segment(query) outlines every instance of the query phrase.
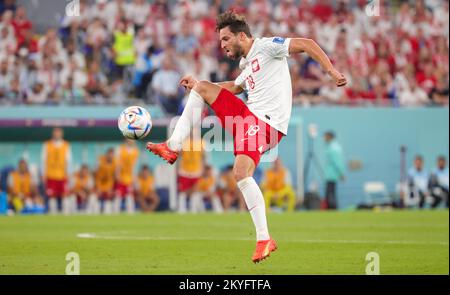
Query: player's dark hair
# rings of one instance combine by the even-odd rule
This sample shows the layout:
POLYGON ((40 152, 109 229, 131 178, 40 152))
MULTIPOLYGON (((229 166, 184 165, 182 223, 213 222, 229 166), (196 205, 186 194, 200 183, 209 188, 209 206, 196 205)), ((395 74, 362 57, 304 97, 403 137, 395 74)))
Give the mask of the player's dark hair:
POLYGON ((446 161, 446 157, 443 155, 439 155, 441 156, 438 156, 437 160, 438 158, 438 161, 446 161))
POLYGON ((336 137, 335 133, 332 131, 327 131, 326 133, 325 131, 325 136, 327 136, 333 139, 336 137))
POLYGON ((232 11, 227 11, 227 12, 220 14, 217 18, 216 26, 216 30, 219 31, 224 28, 229 27, 229 30, 235 35, 241 32, 245 33, 247 37, 252 37, 249 26, 246 21, 245 17, 241 15, 237 14, 232 11))
POLYGON ((416 155, 415 158, 415 160, 419 160, 423 161, 423 156, 421 155, 416 155))

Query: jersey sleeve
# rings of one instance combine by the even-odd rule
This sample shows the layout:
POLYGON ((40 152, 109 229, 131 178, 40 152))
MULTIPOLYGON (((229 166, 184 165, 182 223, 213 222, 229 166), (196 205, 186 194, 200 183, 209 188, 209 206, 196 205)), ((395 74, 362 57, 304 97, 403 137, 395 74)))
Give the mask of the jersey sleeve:
POLYGON ((269 38, 263 38, 261 43, 261 47, 262 51, 263 52, 274 58, 279 58, 288 57, 289 55, 289 45, 291 40, 290 38, 276 37, 273 37, 269 38))
POLYGON ((234 83, 236 87, 237 86, 238 86, 245 90, 247 90, 246 87, 245 79, 246 79, 244 71, 235 79, 234 83))

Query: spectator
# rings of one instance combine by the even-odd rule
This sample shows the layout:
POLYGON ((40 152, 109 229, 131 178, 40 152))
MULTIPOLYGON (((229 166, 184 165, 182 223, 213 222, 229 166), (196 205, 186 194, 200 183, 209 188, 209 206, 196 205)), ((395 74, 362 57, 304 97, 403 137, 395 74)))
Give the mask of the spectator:
MULTIPOLYGON (((109 33, 104 23, 101 18, 97 17, 88 25, 86 35, 86 48, 89 55, 92 60, 98 63, 102 63, 103 59, 102 49, 107 46, 108 39, 109 37, 109 33)), ((67 50, 69 55, 72 48, 75 49, 73 42, 69 42, 67 46, 67 50)), ((85 67, 81 64, 79 64, 81 68, 85 67)), ((78 57, 79 55, 77 52, 76 54, 78 57)))
POLYGON ((238 14, 247 14, 248 10, 244 0, 236 0, 230 5, 229 10, 232 11, 233 11, 238 14))
POLYGON ((274 13, 273 15, 275 20, 279 21, 288 20, 292 18, 297 19, 298 17, 298 12, 295 4, 293 0, 282 0, 275 8, 274 13))
POLYGON ((429 188, 430 194, 433 199, 432 208, 436 208, 440 203, 441 201, 445 202, 447 209, 449 206, 449 171, 446 164, 446 158, 443 156, 439 156, 437 160, 437 166, 431 173, 429 184, 429 188))
POLYGON ((84 163, 79 170, 80 171, 75 172, 73 176, 70 180, 71 182, 70 186, 71 192, 69 199, 71 203, 71 213, 76 213, 80 210, 83 212, 90 214, 98 214, 100 206, 99 205, 97 196, 95 195, 94 186, 94 181, 89 167, 84 163))
POLYGON ((225 212, 230 211, 233 207, 237 207, 238 210, 242 212, 246 209, 245 201, 241 194, 240 190, 238 189, 236 181, 233 172, 233 166, 228 166, 221 172, 219 187, 218 191, 222 198, 223 208, 225 212))
POLYGON ((108 81, 106 76, 102 73, 99 66, 97 62, 92 62, 89 67, 87 75, 87 81, 85 89, 89 96, 94 97, 99 96, 104 97, 108 97, 109 95, 108 81))
POLYGON ((414 161, 414 166, 409 169, 408 174, 408 182, 410 190, 411 198, 414 199, 414 196, 417 196, 419 200, 419 208, 424 208, 426 200, 429 195, 428 187, 429 175, 428 171, 423 167, 423 156, 417 155, 414 161))
POLYGON ((296 203, 296 198, 295 193, 291 185, 291 176, 289 170, 284 167, 282 163, 280 157, 274 161, 274 162, 272 167, 266 170, 265 175, 263 182, 262 188, 264 193, 264 197, 266 204, 267 210, 271 211, 270 210, 272 206, 291 212, 294 210, 296 203))
POLYGON ((7 60, 4 60, 0 61, 0 97, 4 97, 7 93, 9 90, 10 85, 13 78, 12 74, 9 70, 9 66, 7 60))
POLYGON ((54 214, 58 212, 58 207, 62 207, 62 212, 70 212, 70 203, 67 198, 68 194, 67 180, 71 170, 72 156, 70 144, 63 139, 64 133, 62 128, 54 128, 52 132, 52 136, 50 140, 46 141, 43 145, 42 152, 42 162, 41 166, 42 172, 42 182, 44 186, 46 194, 49 199, 49 210, 50 214, 54 214))
POLYGON ((326 22, 332 17, 333 13, 333 8, 327 0, 317 0, 313 6, 311 8, 311 13, 315 16, 313 17, 320 19, 322 22, 326 22))
POLYGON ((43 200, 39 194, 37 188, 36 184, 30 172, 29 171, 27 162, 23 159, 21 159, 18 164, 17 169, 9 174, 8 179, 8 190, 9 202, 17 213, 26 212, 43 212, 44 208, 43 200))
POLYGON ((89 19, 94 21, 98 20, 102 23, 107 25, 112 18, 109 14, 110 12, 107 7, 108 3, 108 0, 96 0, 94 5, 93 5, 88 9, 89 19))
POLYGON ((333 131, 327 131, 324 136, 324 138, 326 145, 326 149, 325 153, 326 157, 325 171, 326 191, 325 198, 328 209, 338 209, 338 204, 336 192, 337 190, 337 183, 339 180, 344 181, 345 179, 345 168, 343 152, 341 145, 337 142, 335 134, 333 131))
POLYGON ((139 56, 136 64, 135 73, 133 81, 133 84, 135 88, 135 95, 139 98, 143 98, 141 99, 147 100, 148 85, 152 85, 151 84, 155 70, 153 59, 154 55, 155 55, 156 49, 154 46, 150 46, 145 53, 139 56))
POLYGON ((180 155, 178 173, 178 189, 179 193, 178 202, 178 212, 183 213, 187 213, 187 199, 191 197, 191 205, 199 200, 192 201, 192 196, 195 186, 204 172, 205 161, 204 144, 203 140, 201 138, 199 127, 194 128, 191 135, 183 144, 182 150, 180 155))
POLYGON ((123 79, 125 69, 130 66, 134 65, 136 58, 136 54, 134 46, 134 37, 132 33, 128 29, 128 25, 126 20, 122 20, 118 22, 117 29, 114 33, 113 56, 114 54, 115 71, 114 71, 116 79, 123 79))
POLYGON ((37 54, 39 51, 38 44, 38 40, 35 36, 31 30, 24 30, 24 39, 23 39, 20 44, 17 40, 17 46, 19 54, 21 50, 25 53, 21 53, 21 54, 25 56, 28 55, 32 56, 33 54, 37 54))
POLYGON ((5 57, 8 52, 12 50, 14 53, 17 48, 17 43, 15 35, 14 28, 12 24, 13 12, 8 10, 3 13, 0 24, 0 38, 2 41, 0 44, 0 59, 5 57))
MULTIPOLYGON (((119 27, 121 22, 126 22, 127 20, 127 15, 129 7, 125 0, 113 0, 106 4, 106 12, 107 19, 106 19, 109 30, 112 31, 116 26, 119 27)), ((121 30, 120 27, 119 30, 121 30)))
POLYGON ((35 83, 30 90, 28 90, 26 95, 27 99, 26 100, 28 104, 43 104, 47 102, 48 100, 48 94, 43 84, 39 82, 35 83))
POLYGON ((421 106, 425 105, 429 103, 429 99, 426 92, 421 88, 419 87, 418 86, 414 78, 410 78, 409 81, 409 89, 403 89, 399 94, 399 101, 401 106, 413 107, 414 106, 421 106))
POLYGON ((6 11, 15 11, 17 6, 16 4, 16 0, 4 0, 0 2, 0 15, 6 11))
POLYGON ((449 102, 449 88, 448 81, 447 81, 443 79, 439 79, 437 82, 436 87, 433 88, 430 93, 430 98, 432 102, 432 104, 440 106, 448 106, 449 102))
POLYGON ((114 155, 114 148, 109 148, 105 154, 101 155, 98 159, 98 163, 97 168, 95 172, 95 185, 96 193, 98 197, 103 203, 103 213, 108 214, 112 214, 113 212, 114 189, 116 170, 116 159, 114 155))
POLYGON ((63 102, 67 104, 74 105, 79 105, 84 104, 89 100, 84 89, 80 87, 78 87, 74 84, 74 80, 72 76, 69 76, 66 80, 66 82, 61 90, 61 92, 62 92, 60 96, 63 102))
POLYGON ((134 46, 136 49, 136 53, 138 58, 143 55, 146 54, 150 46, 152 46, 152 40, 149 38, 148 37, 144 29, 141 29, 137 31, 137 37, 134 42, 134 46))
POLYGON ((144 26, 149 16, 150 12, 150 4, 145 0, 134 0, 133 2, 129 4, 128 11, 128 19, 133 20, 134 24, 134 28, 135 32, 137 32, 141 30, 144 26))
POLYGON ((166 0, 156 0, 152 5, 151 9, 151 13, 152 17, 149 17, 145 26, 146 31, 147 35, 151 36, 154 45, 159 48, 165 48, 169 43, 170 37, 172 34, 172 25, 170 19, 169 21, 168 12, 169 8, 166 0))
POLYGON ((139 157, 139 151, 136 146, 136 142, 132 140, 127 139, 116 149, 116 174, 115 197, 113 208, 113 212, 117 213, 121 212, 122 202, 124 200, 127 213, 135 213, 135 201, 133 195, 133 181, 136 179, 134 175, 135 166, 139 157))
POLYGON ((223 207, 220 199, 216 193, 216 179, 213 168, 209 165, 206 165, 203 174, 199 180, 194 187, 194 191, 192 195, 191 208, 191 212, 203 212, 205 209, 204 200, 211 202, 213 212, 218 213, 223 213, 223 207))
POLYGON ((151 212, 155 211, 159 204, 160 199, 156 192, 154 188, 154 178, 150 171, 149 167, 147 165, 143 165, 139 173, 137 178, 135 191, 136 193, 136 198, 140 207, 143 212, 151 212))
POLYGON ((165 58, 163 62, 162 68, 157 71, 154 75, 152 81, 152 87, 155 93, 157 101, 162 105, 166 112, 173 115, 178 113, 182 97, 179 86, 179 82, 182 76, 176 71, 175 66, 172 60, 165 58))
POLYGON ((18 6, 15 12, 15 15, 12 24, 14 28, 17 41, 19 45, 22 44, 25 39, 25 32, 32 29, 34 27, 33 26, 32 22, 28 19, 27 15, 26 10, 23 6, 18 6))
POLYGON ((180 33, 176 36, 174 41, 175 47, 176 52, 178 57, 177 61, 179 68, 179 73, 187 73, 191 72, 193 67, 195 63, 194 58, 194 54, 197 54, 198 42, 197 37, 192 33, 192 29, 193 23, 186 21, 181 25, 180 33))

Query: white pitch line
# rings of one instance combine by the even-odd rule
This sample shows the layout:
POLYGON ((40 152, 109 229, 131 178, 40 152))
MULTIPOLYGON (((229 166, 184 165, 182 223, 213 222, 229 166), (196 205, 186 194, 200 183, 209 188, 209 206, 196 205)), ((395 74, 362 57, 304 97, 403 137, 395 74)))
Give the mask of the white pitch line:
MULTIPOLYGON (((103 235, 99 235, 92 233, 81 233, 76 236, 79 238, 92 239, 115 240, 186 240, 225 241, 254 241, 254 238, 221 238, 199 237, 185 238, 187 237, 157 237, 135 236, 123 236, 103 235)), ((393 240, 381 241, 359 240, 333 240, 311 239, 282 239, 282 241, 290 242, 307 243, 320 243, 357 244, 394 244, 417 245, 438 245, 447 246, 450 244, 447 242, 433 242, 411 241, 397 241, 393 240)))

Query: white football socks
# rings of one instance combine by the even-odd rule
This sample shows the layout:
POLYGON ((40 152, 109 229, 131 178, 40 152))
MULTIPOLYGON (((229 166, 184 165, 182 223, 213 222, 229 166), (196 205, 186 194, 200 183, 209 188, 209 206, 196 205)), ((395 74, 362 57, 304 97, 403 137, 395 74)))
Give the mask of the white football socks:
POLYGON ((256 235, 257 241, 264 240, 269 240, 270 238, 267 225, 265 204, 262 192, 253 177, 248 177, 236 183, 238 186, 244 198, 256 229, 256 235))
POLYGON ((130 194, 128 195, 127 195, 125 200, 126 210, 128 214, 134 214, 135 212, 135 201, 132 195, 130 194))
POLYGON ((183 213, 183 214, 187 212, 187 197, 186 193, 182 192, 180 192, 178 198, 178 213, 183 213))
POLYGON ((223 207, 220 198, 216 195, 215 194, 212 198, 212 207, 214 212, 217 213, 223 213, 223 207))
POLYGON ((52 216, 53 215, 58 213, 58 203, 57 199, 53 198, 51 198, 48 200, 49 208, 49 212, 52 216))
POLYGON ((190 201, 190 212, 193 213, 198 213, 205 212, 205 207, 203 198, 203 194, 200 192, 195 192, 191 194, 190 201))
POLYGON ((104 203, 103 213, 107 215, 109 215, 113 214, 114 209, 112 208, 114 207, 113 202, 112 200, 105 200, 104 203))
POLYGON ((181 150, 184 141, 190 134, 192 127, 197 125, 201 121, 201 116, 205 103, 202 97, 195 91, 191 90, 185 107, 183 112, 177 122, 174 130, 172 135, 167 143, 169 148, 172 150, 177 151, 181 150))

